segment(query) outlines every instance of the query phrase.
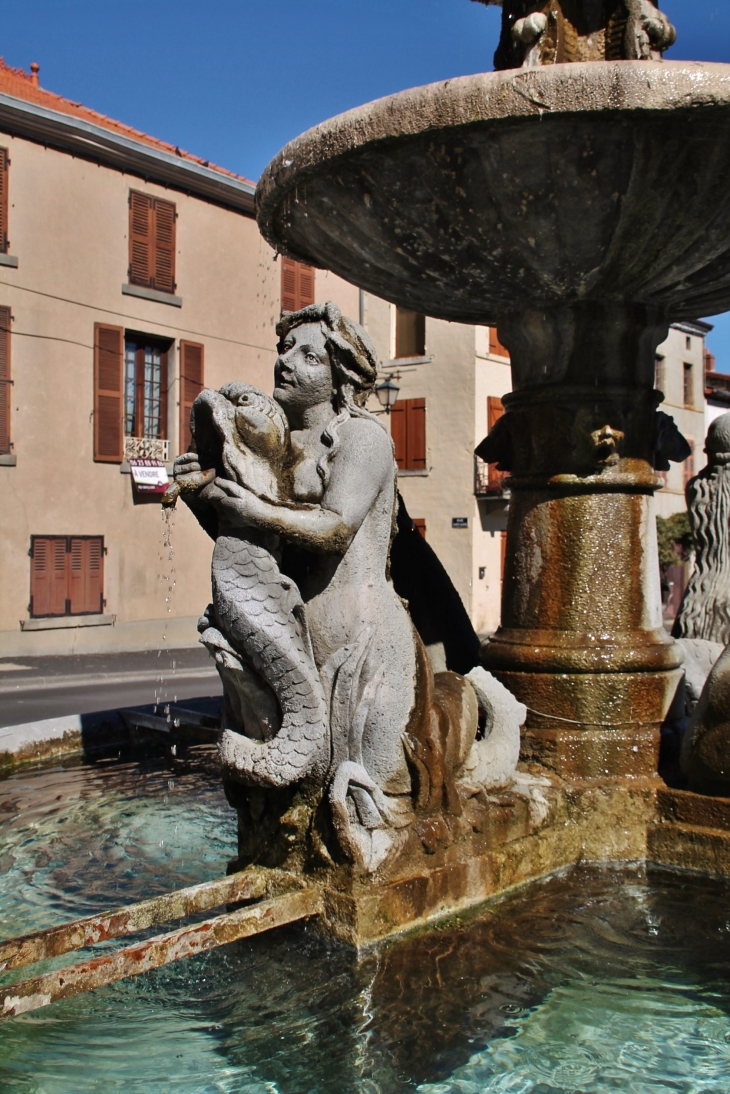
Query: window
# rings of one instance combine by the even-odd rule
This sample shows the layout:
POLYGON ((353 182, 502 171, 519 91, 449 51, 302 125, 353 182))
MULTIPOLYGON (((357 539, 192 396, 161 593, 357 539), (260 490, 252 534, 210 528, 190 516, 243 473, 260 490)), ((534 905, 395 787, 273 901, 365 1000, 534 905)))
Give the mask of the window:
POLYGON ((395 358, 410 357, 421 357, 425 355, 425 315, 396 307, 396 339, 395 358))
POLYGON ((691 350, 692 346, 692 341, 690 336, 686 336, 686 350, 691 350))
POLYGON ((168 458, 168 362, 172 342, 136 332, 124 332, 122 328, 95 324, 95 347, 94 458, 97 462, 119 463, 128 458, 168 458))
POLYGON ((414 527, 419 534, 426 540, 426 523, 425 518, 412 518, 414 527))
POLYGON ((499 340, 496 327, 489 327, 489 352, 494 355, 509 358, 510 355, 508 350, 503 346, 499 340))
POLYGON ((11 399, 12 387, 10 361, 10 326, 12 317, 9 307, 0 307, 0 454, 9 454, 12 448, 10 425, 11 399))
POLYGON ((196 343, 181 341, 180 346, 181 375, 180 380, 180 452, 184 453, 188 451, 191 442, 190 415, 193 402, 204 386, 204 346, 196 343))
POLYGON ((666 380, 665 373, 665 358, 660 355, 655 355, 655 371, 654 384, 655 388, 664 393, 666 380))
POLYGON ((313 267, 282 256, 281 263, 281 311, 295 312, 315 302, 315 271, 313 267))
POLYGON ((390 412, 391 435, 394 445, 396 462, 399 470, 426 470, 426 444, 425 427, 426 405, 425 399, 398 400, 390 412))
POLYGON ((695 473, 694 468, 694 443, 692 440, 688 440, 688 442, 692 451, 689 457, 683 462, 683 483, 685 490, 691 478, 693 478, 695 473))
POLYGON ((685 362, 683 368, 683 399, 684 405, 690 407, 694 405, 693 380, 693 368, 692 364, 685 362))
POLYGON ((8 200, 9 180, 9 168, 10 162, 7 149, 0 148, 0 253, 7 253, 9 249, 8 226, 8 218, 9 204, 8 200))
POLYGON ((129 201, 130 214, 129 225, 129 264, 128 275, 129 283, 173 294, 175 290, 175 232, 176 212, 175 205, 171 202, 130 190, 129 201))
POLYGON ((155 439, 166 439, 168 434, 167 395, 168 389, 168 354, 169 342, 161 342, 147 336, 127 333, 125 340, 124 386, 124 437, 155 439))
POLYGON ((102 536, 31 536, 31 570, 30 613, 32 617, 64 616, 102 613, 104 605, 103 594, 103 566, 104 544, 102 536))

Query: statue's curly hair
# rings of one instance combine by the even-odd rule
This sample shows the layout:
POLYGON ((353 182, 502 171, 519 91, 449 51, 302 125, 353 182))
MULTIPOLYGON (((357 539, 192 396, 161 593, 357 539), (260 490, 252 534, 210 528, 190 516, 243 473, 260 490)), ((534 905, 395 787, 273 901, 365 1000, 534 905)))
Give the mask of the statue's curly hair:
POLYGON ((322 327, 333 368, 333 380, 338 391, 338 410, 352 401, 358 407, 363 407, 375 383, 378 365, 377 351, 369 335, 362 327, 343 315, 336 303, 310 305, 296 312, 283 312, 276 329, 278 340, 282 342, 290 330, 307 323, 319 323, 322 327))
POLYGON ((378 418, 367 410, 365 405, 377 379, 378 357, 374 344, 365 329, 343 315, 336 304, 329 302, 308 306, 296 312, 283 312, 275 330, 280 344, 292 329, 307 323, 319 323, 324 333, 333 373, 335 415, 323 432, 322 439, 328 448, 327 454, 318 461, 317 470, 325 485, 329 482, 330 466, 339 446, 339 428, 350 418, 365 418, 384 428, 378 418))

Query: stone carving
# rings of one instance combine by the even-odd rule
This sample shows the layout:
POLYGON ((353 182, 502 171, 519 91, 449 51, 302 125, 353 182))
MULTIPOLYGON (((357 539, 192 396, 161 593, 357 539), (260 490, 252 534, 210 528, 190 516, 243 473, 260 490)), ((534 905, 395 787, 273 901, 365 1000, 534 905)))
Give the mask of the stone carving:
POLYGON ((661 60, 663 52, 677 40, 675 28, 650 0, 506 0, 476 0, 486 5, 498 5, 503 7, 502 37, 494 59, 496 69, 536 67, 542 65, 568 62, 630 59, 647 60, 661 60))
POLYGON ((689 789, 698 793, 730 797, 730 645, 718 659, 708 677, 697 706, 684 736, 681 753, 681 766, 688 779, 689 789))
POLYGON ((689 518, 695 542, 695 558, 694 567, 673 630, 673 635, 678 638, 699 639, 724 645, 730 644, 730 412, 713 420, 708 431, 705 447, 709 465, 688 482, 686 493, 689 518))
POLYGON ((526 712, 484 669, 473 669, 467 678, 450 671, 434 673, 424 647, 387 573, 396 513, 395 466, 391 438, 365 405, 377 374, 377 354, 366 332, 328 304, 284 315, 277 328, 279 347, 273 399, 246 384, 231 383, 217 391, 205 390, 194 403, 190 419, 195 450, 177 459, 169 504, 180 494, 215 541, 212 566, 213 599, 200 621, 201 640, 214 657, 224 685, 226 718, 219 749, 230 799, 239 811, 242 857, 281 861, 296 855, 331 865, 341 857, 370 873, 410 840, 408 831, 419 817, 460 816, 462 796, 510 783, 519 753, 519 729, 526 712), (480 706, 486 730, 476 741, 480 706))

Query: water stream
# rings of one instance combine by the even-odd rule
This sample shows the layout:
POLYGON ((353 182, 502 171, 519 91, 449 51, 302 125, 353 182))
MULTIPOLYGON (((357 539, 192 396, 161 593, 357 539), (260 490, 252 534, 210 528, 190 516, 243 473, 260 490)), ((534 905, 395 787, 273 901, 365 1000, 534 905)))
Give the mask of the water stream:
MULTIPOLYGON (((730 1088, 730 884, 655 870, 581 868, 532 886, 468 915, 378 948, 360 957, 320 936, 313 925, 295 925, 0 1024, 0 1091, 27 1094, 82 1094, 120 1090, 150 1094, 417 1094, 601 1094, 605 1092, 706 1094, 730 1088)), ((0 781, 0 936, 17 934, 220 875, 235 851, 235 816, 224 801, 212 748, 197 745, 176 755, 132 752, 20 771, 0 781)), ((18 970, 1 975, 5 983, 29 974, 18 970)))

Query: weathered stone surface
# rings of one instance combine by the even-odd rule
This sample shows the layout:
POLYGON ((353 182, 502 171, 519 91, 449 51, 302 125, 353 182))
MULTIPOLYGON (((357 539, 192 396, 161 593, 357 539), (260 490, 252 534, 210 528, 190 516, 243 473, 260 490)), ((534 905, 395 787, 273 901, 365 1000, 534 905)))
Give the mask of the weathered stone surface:
POLYGON ((683 668, 684 672, 685 707, 687 713, 692 714, 701 696, 708 677, 713 667, 723 652, 724 646, 719 643, 698 638, 679 638, 677 643, 681 648, 684 654, 683 668))
POLYGON ((705 445, 708 465, 688 483, 686 492, 690 523, 695 541, 695 558, 693 570, 672 632, 677 638, 700 639, 725 646, 730 643, 730 412, 714 419, 709 428, 705 445))
POLYGON ((645 59, 660 60, 663 52, 675 42, 675 29, 650 0, 524 0, 478 0, 486 5, 497 4, 503 7, 502 35, 494 60, 496 69, 528 68, 549 64, 583 61, 600 61, 624 59, 645 59))
POLYGON ((688 726, 682 743, 681 764, 688 778, 690 789, 696 792, 730 797, 730 646, 728 646, 718 660, 707 679, 699 701, 688 726))
POLYGON ((267 240, 285 253, 330 269, 379 296, 433 316, 468 323, 496 323, 504 315, 522 307, 551 308, 587 300, 630 300, 668 310, 672 319, 707 314, 730 308, 730 216, 730 66, 700 63, 619 61, 557 65, 468 76, 399 93, 324 122, 287 145, 264 171, 257 193, 259 223, 267 240), (707 167, 706 147, 713 147, 712 169, 695 170, 697 163, 707 167))
POLYGON ((467 779, 472 793, 510 782, 518 757, 519 728, 525 713, 483 669, 477 671, 489 737, 476 742, 480 706, 472 684, 455 672, 435 672, 388 574, 388 556, 395 520, 395 465, 392 441, 379 420, 364 408, 377 373, 377 356, 367 333, 327 303, 284 314, 279 326, 274 399, 240 382, 202 393, 192 406, 191 427, 195 450, 178 459, 169 504, 179 492, 215 541, 212 567, 213 601, 200 620, 201 639, 216 661, 227 697, 220 752, 229 800, 239 813, 239 864, 253 862, 305 871, 349 862, 366 874, 399 857, 412 837, 435 846, 459 824, 463 809, 458 780, 467 779))

